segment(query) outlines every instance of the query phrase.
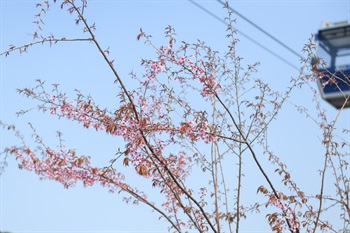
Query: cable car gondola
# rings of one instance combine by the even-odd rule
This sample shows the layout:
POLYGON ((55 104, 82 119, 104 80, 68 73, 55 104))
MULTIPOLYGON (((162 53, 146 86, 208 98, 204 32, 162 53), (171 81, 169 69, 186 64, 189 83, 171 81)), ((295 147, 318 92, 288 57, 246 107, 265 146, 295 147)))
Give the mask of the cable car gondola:
POLYGON ((323 22, 319 31, 315 38, 317 47, 316 57, 311 60, 313 68, 319 78, 317 81, 322 98, 338 109, 342 107, 350 107, 350 101, 348 97, 350 96, 350 25, 347 21, 343 21, 332 24, 328 22, 323 22))

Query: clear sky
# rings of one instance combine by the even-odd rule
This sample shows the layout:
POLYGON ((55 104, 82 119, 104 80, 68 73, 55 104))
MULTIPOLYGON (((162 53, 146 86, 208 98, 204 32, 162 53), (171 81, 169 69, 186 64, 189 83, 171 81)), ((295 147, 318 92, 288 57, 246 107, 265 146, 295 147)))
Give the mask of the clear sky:
MULTIPOLYGON (((26 122, 31 122, 50 146, 54 147, 58 143, 54 133, 58 130, 63 132, 67 145, 78 150, 79 154, 93 155, 93 161, 99 164, 106 164, 118 147, 115 139, 104 134, 82 129, 81 125, 64 120, 58 121, 53 117, 35 110, 23 117, 16 117, 16 111, 35 107, 37 103, 17 94, 16 88, 33 87, 36 79, 45 80, 49 83, 61 83, 61 89, 70 94, 76 88, 91 95, 99 105, 113 108, 116 92, 111 72, 105 65, 93 45, 86 42, 78 43, 60 43, 49 48, 49 45, 31 47, 28 54, 13 53, 7 58, 1 56, 1 86, 0 119, 5 122, 15 124, 30 141, 30 129, 26 122)), ((18 169, 15 159, 9 158, 8 165, 0 179, 0 230, 16 233, 29 232, 166 232, 166 224, 158 219, 147 207, 127 205, 121 201, 117 194, 110 194, 104 189, 97 186, 84 188, 80 185, 68 190, 61 185, 52 181, 40 181, 35 174, 18 169)), ((111 55, 115 60, 115 65, 120 75, 126 79, 131 70, 142 73, 140 65, 141 58, 151 58, 155 56, 153 50, 135 39, 141 27, 148 34, 152 35, 154 42, 160 46, 165 43, 164 28, 171 24, 176 30, 178 41, 196 42, 198 38, 219 51, 224 51, 226 45, 225 34, 226 26, 187 0, 123 0, 88 0, 87 17, 90 22, 96 22, 98 39, 105 48, 111 46, 111 55)), ((299 53, 310 37, 312 33, 316 33, 323 20, 331 21, 350 20, 350 0, 230 0, 230 6, 299 53)), ((287 104, 279 115, 279 119, 272 125, 270 139, 276 153, 280 154, 304 189, 310 189, 318 184, 318 158, 323 156, 318 127, 296 111, 292 104, 287 104)), ((36 1, 28 0, 0 0, 1 29, 0 34, 0 51, 6 50, 10 44, 20 45, 32 41, 30 34, 35 30, 34 16, 39 11, 35 6, 36 1)), ((238 52, 246 63, 260 62, 259 71, 256 76, 268 82, 277 90, 283 92, 288 84, 291 76, 298 76, 298 71, 239 34, 238 52)), ((46 35, 50 32, 57 37, 75 38, 81 35, 80 28, 75 26, 73 19, 68 13, 59 9, 59 4, 54 4, 44 18, 45 24, 43 28, 46 35)), ((237 29, 250 36, 294 65, 299 67, 300 59, 237 16, 237 29)), ((242 226, 242 232, 269 232, 264 216, 259 215, 253 225, 249 219, 242 226)), ((296 91, 289 101, 313 109, 311 93, 307 88, 296 91)), ((226 16, 226 12, 216 0, 197 0, 196 2, 222 19, 226 16)), ((347 109, 339 120, 338 128, 350 128, 350 109, 347 109)), ((1 131, 1 149, 16 142, 14 137, 1 131)), ((338 111, 323 101, 328 114, 335 115, 338 111)))

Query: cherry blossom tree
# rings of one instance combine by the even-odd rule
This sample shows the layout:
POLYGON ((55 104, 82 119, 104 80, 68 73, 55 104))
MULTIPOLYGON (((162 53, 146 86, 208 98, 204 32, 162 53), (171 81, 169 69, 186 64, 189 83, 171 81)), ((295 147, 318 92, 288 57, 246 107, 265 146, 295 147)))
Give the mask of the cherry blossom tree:
MULTIPOLYGON (((78 91, 73 99, 56 85, 52 91, 48 91, 48 84, 38 79, 36 87, 17 89, 19 93, 38 102, 38 109, 52 117, 70 120, 90 130, 105 132, 112 137, 120 138, 124 142, 108 165, 100 167, 93 164, 90 157, 78 155, 76 151, 65 146, 62 133, 58 133, 59 142, 57 148, 46 146, 44 138, 32 127, 36 145, 32 147, 14 126, 1 122, 3 129, 13 132, 20 140, 20 144, 7 146, 0 156, 4 164, 8 156, 15 156, 19 168, 34 172, 41 178, 57 181, 67 188, 72 188, 78 182, 82 182, 84 186, 101 185, 113 193, 118 193, 125 202, 147 205, 169 224, 169 232, 240 232, 241 221, 250 221, 250 215, 257 214, 267 221, 273 232, 336 232, 342 229, 334 223, 340 219, 345 229, 350 225, 350 180, 348 163, 350 144, 345 138, 350 134, 350 129, 343 129, 339 135, 336 127, 342 108, 333 119, 321 108, 317 91, 313 89, 315 107, 319 115, 313 116, 306 108, 296 107, 322 129, 322 141, 325 153, 318 158, 325 164, 320 169, 320 187, 312 193, 305 193, 293 179, 293 174, 279 156, 273 152, 268 139, 269 125, 278 119, 278 114, 295 90, 307 86, 308 82, 317 79, 320 74, 310 72, 310 62, 316 50, 312 40, 303 48, 307 58, 301 60, 299 77, 291 78, 290 85, 284 93, 271 89, 268 83, 254 77, 259 63, 243 66, 240 57, 236 52, 237 39, 234 27, 235 21, 227 3, 227 51, 223 54, 213 50, 203 42, 192 44, 177 41, 174 28, 169 26, 164 30, 168 43, 161 46, 153 44, 151 36, 141 29, 136 38, 155 50, 156 59, 142 59, 143 75, 129 74, 138 87, 131 89, 126 85, 126 77, 121 77, 110 55, 110 48, 103 48, 95 36, 96 25, 87 20, 84 13, 87 9, 87 0, 53 0, 36 4, 39 11, 36 17, 37 30, 33 34, 33 42, 19 46, 10 45, 9 49, 1 53, 2 56, 11 56, 17 51, 23 53, 41 44, 57 46, 61 43, 89 41, 96 49, 96 56, 101 56, 115 77, 114 84, 118 89, 118 102, 114 109, 103 108, 90 97, 78 91), (51 4, 58 4, 76 18, 75 23, 85 31, 86 38, 57 38, 52 34, 47 37, 42 35, 43 16, 51 4), (255 187, 257 199, 246 201, 243 196, 243 188, 245 167, 244 160, 248 157, 254 162, 257 176, 264 178, 264 183, 255 187), (141 186, 133 186, 126 181, 120 166, 130 167, 129 171, 137 173, 140 179, 159 191, 159 197, 150 196, 141 186), (333 191, 325 191, 324 181, 326 176, 332 177, 333 191), (336 219, 326 213, 330 209, 336 209, 339 214, 336 219), (269 171, 262 165, 267 162, 275 168, 274 173, 269 171), (201 181, 191 182, 196 175, 201 177, 201 181)), ((19 115, 28 113, 24 110, 19 115)))

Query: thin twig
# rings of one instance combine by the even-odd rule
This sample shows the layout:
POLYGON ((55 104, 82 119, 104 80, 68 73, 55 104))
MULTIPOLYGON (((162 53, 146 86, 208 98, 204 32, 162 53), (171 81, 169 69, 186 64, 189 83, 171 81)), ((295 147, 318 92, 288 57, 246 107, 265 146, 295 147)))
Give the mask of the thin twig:
POLYGON ((50 43, 50 45, 53 43, 64 42, 68 42, 79 41, 77 42, 84 41, 92 41, 92 38, 71 38, 73 39, 67 38, 62 38, 58 39, 52 38, 44 38, 44 39, 26 44, 18 47, 14 46, 11 46, 10 49, 7 50, 1 53, 0 52, 0 56, 4 56, 2 55, 8 56, 10 53, 15 51, 26 52, 27 48, 32 46, 38 44, 50 43))

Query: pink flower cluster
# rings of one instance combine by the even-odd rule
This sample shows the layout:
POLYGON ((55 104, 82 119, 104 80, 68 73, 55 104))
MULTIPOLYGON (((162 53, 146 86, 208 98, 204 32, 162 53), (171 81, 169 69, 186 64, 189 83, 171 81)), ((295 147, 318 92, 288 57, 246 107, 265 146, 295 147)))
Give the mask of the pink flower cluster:
POLYGON ((162 70, 162 66, 159 61, 155 60, 154 59, 151 63, 150 68, 150 70, 154 72, 156 74, 161 72, 162 70))
POLYGON ((84 124, 85 127, 89 127, 92 123, 95 130, 103 130, 105 129, 104 125, 100 123, 101 112, 97 111, 94 111, 93 107, 89 103, 81 102, 77 104, 73 101, 68 104, 66 96, 61 96, 58 98, 54 95, 51 97, 48 94, 48 98, 51 98, 51 105, 49 112, 54 115, 56 115, 70 119, 76 120, 84 124))
MULTIPOLYGON (((300 224, 297 220, 296 222, 295 215, 296 217, 294 210, 286 205, 286 204, 281 201, 281 199, 277 199, 273 196, 274 197, 270 197, 270 201, 269 204, 278 208, 282 211, 283 215, 283 217, 289 221, 290 225, 290 229, 293 233, 294 232, 300 227, 300 224)), ((282 219, 277 219, 275 223, 277 225, 282 225, 283 223, 282 219)), ((280 193, 281 196, 283 196, 283 193, 280 193)))
POLYGON ((42 152, 43 158, 38 158, 35 152, 29 149, 13 148, 7 150, 14 155, 19 162, 19 168, 35 172, 40 178, 45 179, 55 180, 63 184, 67 188, 74 186, 78 181, 82 181, 85 186, 90 186, 98 182, 99 183, 105 186, 111 187, 111 183, 107 180, 113 180, 113 183, 116 184, 124 179, 123 175, 115 173, 115 171, 101 169, 94 167, 90 164, 89 157, 80 156, 79 158, 74 151, 60 147, 58 151, 55 151, 49 148, 42 152), (102 180, 102 173, 106 177, 102 180))
POLYGON ((176 64, 180 66, 184 67, 184 69, 189 71, 192 75, 193 79, 198 80, 202 85, 202 89, 201 93, 203 97, 206 97, 214 94, 218 94, 220 91, 221 85, 215 80, 215 76, 213 74, 209 73, 206 72, 205 69, 202 64, 205 62, 201 61, 200 61, 196 63, 195 63, 188 58, 186 57, 181 57, 181 56, 176 58, 174 57, 171 61, 176 64))
MULTIPOLYGON (((127 156, 139 174, 149 178, 162 180, 159 173, 153 173, 151 177, 149 172, 154 166, 153 162, 149 159, 148 155, 143 149, 146 145, 141 132, 143 132, 152 138, 156 138, 156 133, 168 132, 173 136, 178 133, 186 135, 193 140, 197 140, 201 139, 207 142, 214 140, 215 136, 208 134, 208 123, 203 123, 201 128, 195 121, 191 121, 187 124, 182 124, 177 128, 170 128, 163 124, 156 123, 152 123, 146 118, 140 120, 140 124, 135 122, 130 111, 130 107, 123 105, 116 111, 116 116, 111 117, 99 110, 90 103, 81 101, 76 104, 75 102, 68 102, 66 96, 58 98, 54 95, 51 99, 50 113, 69 119, 76 120, 84 124, 88 129, 91 125, 97 130, 103 130, 115 136, 121 136, 127 143, 127 156), (187 129, 183 126, 187 125, 187 129)), ((189 164, 191 160, 189 156, 182 151, 176 156, 172 154, 167 157, 163 156, 162 152, 168 144, 158 140, 153 147, 153 151, 164 163, 173 174, 184 179, 189 174, 190 170, 189 164)), ((161 114, 161 103, 155 98, 148 99, 139 97, 138 102, 139 107, 144 116, 150 113, 156 113, 161 114)), ((80 178, 88 185, 92 184, 92 179, 87 176, 83 177, 81 174, 80 178)), ((160 182, 156 185, 164 189, 168 189, 168 184, 160 182)), ((67 180, 73 180, 66 176, 61 175, 62 181, 67 180)), ((57 155, 51 159, 58 160, 57 155)), ((160 163, 156 166, 162 166, 160 163)))
MULTIPOLYGON (((180 204, 180 197, 185 193, 176 184, 176 183, 171 181, 172 179, 167 172, 163 173, 164 174, 156 173, 152 174, 153 186, 160 188, 161 192, 165 194, 166 200, 162 205, 162 206, 168 213, 172 213, 176 214, 182 204, 180 204)), ((166 163, 167 167, 173 175, 177 181, 184 180, 187 178, 191 171, 192 166, 190 162, 191 162, 191 157, 181 150, 178 155, 170 154, 167 158, 163 158, 163 162, 166 163)))
POLYGON ((210 129, 209 125, 206 121, 199 124, 195 121, 192 120, 188 122, 183 122, 181 123, 176 131, 172 131, 171 134, 172 136, 176 134, 177 133, 187 136, 190 140, 194 142, 195 141, 202 140, 206 143, 209 143, 215 141, 217 137, 216 136, 215 134, 210 133, 210 129))
POLYGON ((203 97, 207 97, 211 95, 220 93, 221 84, 215 80, 215 76, 209 72, 210 73, 206 72, 205 63, 201 60, 194 62, 190 59, 194 55, 186 56, 179 56, 176 54, 171 52, 171 48, 164 46, 157 50, 159 56, 157 61, 152 61, 150 66, 150 70, 152 75, 148 75, 148 79, 154 79, 155 75, 161 72, 164 65, 167 62, 180 66, 183 71, 189 72, 194 80, 198 80, 202 85, 202 89, 201 93, 203 97))

